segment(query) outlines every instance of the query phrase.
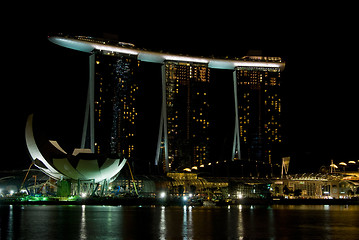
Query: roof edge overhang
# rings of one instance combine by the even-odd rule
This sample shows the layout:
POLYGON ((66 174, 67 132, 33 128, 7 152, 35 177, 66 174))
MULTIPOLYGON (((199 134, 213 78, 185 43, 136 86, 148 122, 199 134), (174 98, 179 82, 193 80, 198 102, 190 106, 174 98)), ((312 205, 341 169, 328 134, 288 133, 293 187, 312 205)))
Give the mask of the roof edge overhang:
POLYGON ((63 47, 83 52, 90 53, 95 50, 109 52, 114 52, 128 55, 137 56, 138 60, 146 62, 157 63, 162 63, 166 61, 174 61, 196 63, 208 64, 209 68, 233 70, 237 67, 252 67, 275 68, 279 68, 281 72, 285 69, 285 62, 261 61, 251 61, 230 59, 226 59, 202 57, 196 57, 187 55, 183 55, 166 53, 150 51, 131 47, 127 47, 112 45, 105 42, 101 43, 97 41, 92 42, 81 39, 77 39, 76 37, 55 36, 51 36, 48 40, 52 42, 63 47))

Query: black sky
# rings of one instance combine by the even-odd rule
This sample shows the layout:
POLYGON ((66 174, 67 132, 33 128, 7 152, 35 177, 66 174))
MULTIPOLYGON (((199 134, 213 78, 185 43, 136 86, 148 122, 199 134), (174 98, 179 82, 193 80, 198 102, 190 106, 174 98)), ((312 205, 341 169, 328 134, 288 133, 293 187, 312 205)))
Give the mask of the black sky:
POLYGON ((6 123, 2 133, 7 142, 6 151, 10 152, 8 164, 4 168, 27 168, 29 161, 24 144, 24 128, 27 115, 33 112, 42 118, 44 131, 52 138, 68 138, 71 143, 79 141, 81 132, 71 133, 64 131, 63 124, 70 129, 81 127, 83 106, 85 101, 88 68, 87 55, 56 46, 47 40, 48 35, 60 32, 78 35, 100 35, 105 32, 118 35, 120 41, 130 42, 141 48, 202 56, 231 57, 240 57, 246 54, 249 49, 261 49, 264 55, 282 57, 286 62, 282 86, 285 127, 287 135, 287 153, 292 157, 293 167, 300 171, 308 169, 316 171, 321 164, 329 164, 331 157, 336 161, 358 159, 359 133, 357 110, 359 105, 356 83, 358 79, 356 27, 350 6, 331 6, 296 5, 286 6, 273 2, 264 7, 257 3, 252 6, 238 5, 211 6, 204 9, 200 6, 188 5, 184 3, 173 6, 163 7, 159 10, 158 6, 147 6, 142 9, 125 6, 109 8, 97 7, 87 11, 54 6, 46 10, 26 11, 20 16, 23 20, 21 25, 4 31, 9 38, 1 39, 8 65, 3 73, 3 87, 10 96, 3 96, 3 118, 6 123), (14 129, 17 134, 5 133, 7 129, 14 129))

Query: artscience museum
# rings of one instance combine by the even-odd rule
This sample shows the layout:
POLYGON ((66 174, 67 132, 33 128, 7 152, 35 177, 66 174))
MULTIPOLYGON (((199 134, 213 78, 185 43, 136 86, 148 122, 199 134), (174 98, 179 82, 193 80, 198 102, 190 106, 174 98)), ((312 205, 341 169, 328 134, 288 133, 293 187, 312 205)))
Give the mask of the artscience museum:
POLYGON ((116 178, 126 163, 126 159, 120 157, 118 154, 114 155, 106 155, 94 154, 88 149, 74 149, 73 153, 69 154, 63 149, 60 146, 56 141, 40 139, 35 139, 33 128, 33 115, 30 115, 27 121, 25 134, 26 136, 26 143, 34 165, 37 167, 50 177, 57 180, 67 180, 78 185, 79 193, 81 193, 80 186, 84 189, 84 183, 93 183, 92 190, 95 190, 94 184, 101 184, 105 186, 116 178))

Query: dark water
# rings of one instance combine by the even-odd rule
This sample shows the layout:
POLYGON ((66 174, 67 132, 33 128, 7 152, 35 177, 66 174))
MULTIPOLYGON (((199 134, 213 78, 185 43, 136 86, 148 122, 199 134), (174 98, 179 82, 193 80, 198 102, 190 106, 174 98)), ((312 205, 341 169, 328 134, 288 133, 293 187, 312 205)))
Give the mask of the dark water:
POLYGON ((123 239, 359 239, 359 206, 274 206, 270 207, 264 206, 199 207, 135 207, 113 206, 84 206, 0 206, 0 223, 1 239, 24 239, 28 240, 35 239, 123 239))

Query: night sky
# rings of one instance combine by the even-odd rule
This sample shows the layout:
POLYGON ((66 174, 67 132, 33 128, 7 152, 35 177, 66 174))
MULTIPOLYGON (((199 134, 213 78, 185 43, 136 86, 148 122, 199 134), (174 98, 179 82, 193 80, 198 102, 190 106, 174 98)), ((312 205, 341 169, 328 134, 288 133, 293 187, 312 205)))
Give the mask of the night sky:
MULTIPOLYGON (((34 113, 38 120, 38 130, 55 140, 69 150, 80 145, 84 107, 86 99, 88 75, 88 54, 82 53, 57 46, 47 40, 48 35, 59 33, 78 35, 100 36, 104 33, 117 34, 120 41, 133 43, 140 48, 201 56, 232 57, 242 57, 251 49, 262 49, 264 56, 280 56, 287 64, 282 76, 282 95, 284 128, 286 136, 286 144, 284 154, 292 157, 290 172, 317 171, 322 164, 330 165, 330 158, 337 162, 359 159, 359 139, 358 114, 359 100, 356 87, 358 78, 357 61, 357 29, 349 6, 312 6, 296 5, 286 6, 273 4, 266 6, 213 6, 212 9, 207 8, 179 6, 158 10, 160 6, 145 6, 155 8, 159 11, 126 10, 126 6, 106 10, 96 6, 90 11, 59 9, 54 6, 45 11, 26 12, 21 16, 23 20, 21 26, 7 30, 7 39, 2 38, 3 53, 9 66, 4 68, 2 76, 3 87, 2 102, 3 137, 8 142, 1 148, 7 152, 3 169, 14 169, 27 168, 30 162, 25 145, 24 132, 27 114, 34 113)), ((159 114, 159 110, 154 107, 161 92, 156 87, 160 86, 159 77, 149 64, 145 66, 147 73, 154 73, 146 77, 143 92, 144 96, 154 96, 143 107, 143 121, 150 121, 148 126, 154 126, 158 120, 149 120, 150 114, 159 114)), ((225 90, 226 86, 231 86, 231 78, 228 83, 215 82, 213 86, 217 90, 219 102, 216 106, 221 111, 220 104, 228 105, 228 95, 225 90)), ((227 143, 225 134, 219 134, 222 145, 227 143)), ((157 133, 157 129, 151 127, 144 135, 157 133)), ((148 145, 156 145, 152 140, 148 145)), ((219 125, 217 131, 222 132, 219 125)))

